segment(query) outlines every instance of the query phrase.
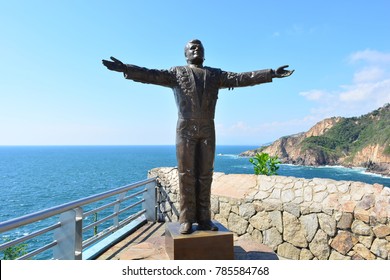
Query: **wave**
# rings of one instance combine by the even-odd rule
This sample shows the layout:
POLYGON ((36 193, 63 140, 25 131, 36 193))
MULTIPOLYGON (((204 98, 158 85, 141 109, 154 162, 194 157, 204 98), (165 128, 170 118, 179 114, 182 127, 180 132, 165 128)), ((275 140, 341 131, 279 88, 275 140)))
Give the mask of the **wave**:
POLYGON ((236 159, 240 158, 239 155, 235 154, 228 154, 218 153, 217 156, 220 157, 227 157, 231 158, 236 159))
POLYGON ((365 175, 373 177, 377 177, 385 180, 390 180, 390 177, 379 174, 366 171, 366 169, 360 172, 360 173, 365 175))
POLYGON ((347 170, 356 169, 366 169, 362 167, 347 167, 340 165, 323 165, 319 166, 309 165, 293 164, 289 163, 282 163, 279 165, 284 166, 302 167, 305 168, 319 168, 317 169, 323 168, 327 168, 344 169, 349 169, 347 170))
POLYGON ((367 168, 361 167, 347 167, 340 165, 334 165, 314 166, 296 165, 292 164, 279 164, 282 166, 296 167, 304 169, 335 169, 339 171, 344 171, 343 173, 345 174, 350 173, 356 173, 361 174, 367 176, 378 177, 383 179, 390 180, 390 177, 384 176, 380 174, 374 173, 367 171, 367 168))
POLYGON ((243 169, 254 168, 250 165, 233 165, 230 167, 235 168, 239 168, 243 169))
MULTIPOLYGON (((377 178, 382 181, 377 183, 388 185, 388 183, 384 183, 383 180, 388 181, 390 180, 390 177, 385 176, 367 171, 367 168, 361 167, 347 167, 340 165, 333 165, 313 166, 301 165, 286 163, 280 164, 279 175, 284 175, 293 176, 296 171, 298 176, 303 176, 302 172, 307 171, 314 172, 316 173, 306 176, 309 177, 326 177, 328 176, 334 179, 354 180, 355 175, 359 176, 358 180, 365 181, 364 178, 377 178), (314 171, 317 170, 326 173, 326 175, 318 174, 314 171), (337 173, 332 175, 326 172, 333 172, 331 171, 326 171, 330 169, 333 170, 337 173), (282 174, 286 171, 289 174, 282 174), (288 169, 283 170, 283 166, 288 169)), ((217 157, 234 160, 240 160, 247 159, 242 157, 238 154, 228 153, 218 153, 217 157)), ((239 165, 236 164, 229 167, 232 169, 236 168, 242 170, 249 170, 254 167, 248 163, 243 164, 239 165)))
POLYGON ((316 166, 314 167, 321 168, 330 168, 343 169, 347 169, 349 170, 354 168, 356 167, 351 167, 351 168, 340 165, 323 165, 321 166, 316 166))

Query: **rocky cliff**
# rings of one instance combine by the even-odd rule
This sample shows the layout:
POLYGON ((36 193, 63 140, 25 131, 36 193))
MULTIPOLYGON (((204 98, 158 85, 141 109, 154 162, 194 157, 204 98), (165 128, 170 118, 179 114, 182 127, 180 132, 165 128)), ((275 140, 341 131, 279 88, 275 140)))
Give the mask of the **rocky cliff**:
POLYGON ((379 109, 360 117, 346 118, 336 117, 325 119, 319 122, 306 132, 280 138, 268 146, 242 153, 241 156, 247 156, 252 157, 258 152, 263 152, 273 155, 277 155, 282 163, 317 166, 324 165, 340 165, 347 166, 366 167, 368 171, 378 173, 386 176, 390 176, 390 103, 379 109))

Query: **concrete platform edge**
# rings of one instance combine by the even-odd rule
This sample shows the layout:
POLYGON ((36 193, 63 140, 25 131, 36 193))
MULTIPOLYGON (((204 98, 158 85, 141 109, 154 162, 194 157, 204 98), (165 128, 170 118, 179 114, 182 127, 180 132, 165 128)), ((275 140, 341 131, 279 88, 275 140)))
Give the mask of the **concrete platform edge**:
POLYGON ((84 250, 82 256, 82 260, 93 260, 100 256, 104 252, 109 248, 121 241, 147 223, 146 217, 141 216, 124 227, 100 241, 96 244, 84 250))

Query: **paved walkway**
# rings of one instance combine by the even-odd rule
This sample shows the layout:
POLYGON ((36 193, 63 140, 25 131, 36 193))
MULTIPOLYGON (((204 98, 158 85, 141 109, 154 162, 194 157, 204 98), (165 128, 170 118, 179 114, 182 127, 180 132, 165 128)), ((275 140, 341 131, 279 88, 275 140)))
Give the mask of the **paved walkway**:
MULTIPOLYGON (((132 234, 109 249, 96 259, 101 260, 170 260, 165 250, 165 223, 147 223, 132 234)), ((278 256, 268 247, 253 240, 239 238, 235 238, 234 243, 234 255, 236 260, 279 260, 278 256)))

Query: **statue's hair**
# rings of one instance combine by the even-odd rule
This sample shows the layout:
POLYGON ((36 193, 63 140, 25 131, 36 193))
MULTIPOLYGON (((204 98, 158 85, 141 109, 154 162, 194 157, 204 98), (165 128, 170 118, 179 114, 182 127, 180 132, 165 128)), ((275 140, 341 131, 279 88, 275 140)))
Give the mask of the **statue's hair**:
POLYGON ((197 44, 201 44, 202 46, 202 42, 198 39, 194 39, 192 40, 191 40, 186 44, 190 43, 192 43, 195 44, 193 43, 197 44))
POLYGON ((189 45, 194 44, 200 44, 203 48, 202 42, 198 39, 192 39, 194 40, 190 40, 185 46, 184 50, 186 51, 189 46, 189 45))

